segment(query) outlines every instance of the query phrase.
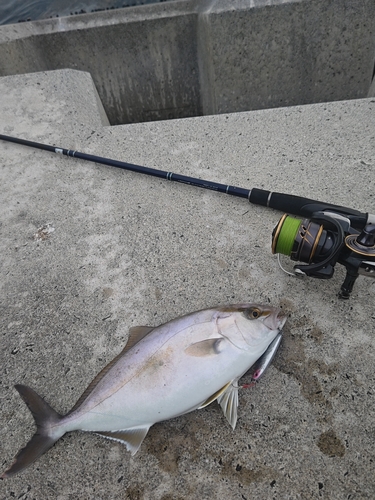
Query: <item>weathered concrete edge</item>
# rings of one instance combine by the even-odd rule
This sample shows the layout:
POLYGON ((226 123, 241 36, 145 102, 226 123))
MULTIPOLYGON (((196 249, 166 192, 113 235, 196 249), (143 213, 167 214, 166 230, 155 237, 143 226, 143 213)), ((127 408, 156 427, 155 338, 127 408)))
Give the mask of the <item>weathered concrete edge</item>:
POLYGON ((196 12, 198 0, 176 0, 172 2, 142 5, 107 11, 103 11, 49 19, 0 26, 0 43, 29 37, 30 36, 43 35, 62 31, 65 32, 82 29, 87 29, 105 26, 112 26, 125 23, 134 22, 145 21, 167 17, 173 17, 196 12))
MULTIPOLYGON (((90 76, 94 95, 99 117, 103 126, 110 126, 110 122, 109 121, 105 110, 101 99, 98 92, 94 81, 90 73, 86 73, 90 76)), ((79 72, 79 69, 75 71, 79 72)))
POLYGON ((0 26, 0 43, 38 35, 98 27, 107 25, 112 26, 118 24, 179 16, 194 13, 198 15, 207 16, 212 13, 216 13, 262 7, 290 3, 299 3, 306 2, 306 0, 249 0, 232 0, 229 6, 226 0, 176 0, 171 2, 142 5, 107 11, 103 11, 49 19, 4 25, 0 26))

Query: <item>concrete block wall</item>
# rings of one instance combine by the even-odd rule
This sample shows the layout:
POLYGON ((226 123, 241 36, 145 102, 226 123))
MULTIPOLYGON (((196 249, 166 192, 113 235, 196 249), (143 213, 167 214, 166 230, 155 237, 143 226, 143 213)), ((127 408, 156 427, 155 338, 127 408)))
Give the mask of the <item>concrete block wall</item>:
POLYGON ((368 95, 373 77, 375 56, 375 10, 373 0, 231 0, 181 0, 171 2, 70 17, 0 27, 0 76, 47 70, 70 68, 87 71, 91 74, 111 124, 126 123, 232 112, 364 97, 368 95))
POLYGON ((215 2, 215 8, 201 13, 199 17, 202 92, 203 114, 213 114, 366 97, 371 83, 375 58, 375 6, 373 1, 312 0, 273 1, 261 0, 237 0, 231 3, 232 8, 228 8, 228 2, 222 0, 215 2))
POLYGON ((93 14, 0 27, 0 76, 53 69, 72 68, 88 71, 92 76, 111 124, 148 121, 276 107, 366 97, 372 81, 375 56, 375 5, 373 0, 298 0, 284 1, 254 0, 221 0, 211 1, 182 0, 178 1, 93 14))
POLYGON ((145 6, 93 14, 5 26, 0 29, 2 40, 0 51, 0 75, 6 75, 56 69, 72 68, 89 72, 92 76, 111 124, 178 118, 202 114, 200 102, 199 78, 197 65, 196 28, 196 14, 191 1, 145 6))

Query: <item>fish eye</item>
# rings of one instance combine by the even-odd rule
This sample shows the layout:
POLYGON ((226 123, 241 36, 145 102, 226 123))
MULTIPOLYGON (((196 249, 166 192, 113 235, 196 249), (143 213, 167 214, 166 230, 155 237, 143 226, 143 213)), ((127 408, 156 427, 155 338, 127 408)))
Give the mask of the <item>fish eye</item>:
POLYGON ((261 312, 259 308, 254 307, 247 309, 247 314, 248 319, 252 320, 253 319, 257 319, 261 316, 261 312))

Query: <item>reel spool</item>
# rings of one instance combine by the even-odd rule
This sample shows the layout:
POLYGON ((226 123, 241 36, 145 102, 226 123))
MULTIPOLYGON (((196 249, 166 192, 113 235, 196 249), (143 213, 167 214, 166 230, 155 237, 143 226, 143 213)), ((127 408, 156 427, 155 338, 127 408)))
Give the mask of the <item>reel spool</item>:
POLYGON ((330 231, 324 229, 323 225, 308 219, 300 220, 284 214, 275 228, 272 235, 272 254, 280 253, 288 256, 294 261, 298 261, 308 263, 323 261, 327 256, 331 254, 335 241, 334 234, 330 231))

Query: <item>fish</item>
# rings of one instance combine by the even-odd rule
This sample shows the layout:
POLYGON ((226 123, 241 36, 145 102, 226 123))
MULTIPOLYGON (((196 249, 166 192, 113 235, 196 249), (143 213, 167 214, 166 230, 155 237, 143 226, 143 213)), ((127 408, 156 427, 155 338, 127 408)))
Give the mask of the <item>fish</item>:
POLYGON ((130 328, 127 343, 124 348, 93 380, 69 412, 64 415, 58 413, 30 387, 18 383, 15 387, 33 415, 37 430, 25 447, 20 450, 14 461, 1 477, 3 479, 23 471, 56 443, 65 433, 77 430, 93 432, 109 439, 123 443, 132 456, 137 452, 152 425, 205 407, 215 401, 219 403, 228 422, 235 429, 237 418, 239 379, 264 353, 283 327, 286 318, 278 308, 250 303, 242 303, 204 309, 179 317, 157 327, 144 326, 130 328))

